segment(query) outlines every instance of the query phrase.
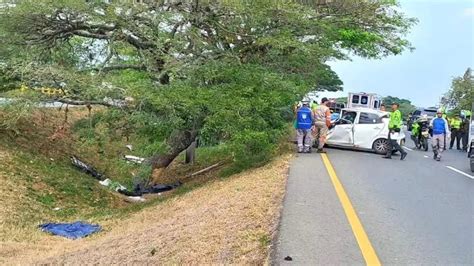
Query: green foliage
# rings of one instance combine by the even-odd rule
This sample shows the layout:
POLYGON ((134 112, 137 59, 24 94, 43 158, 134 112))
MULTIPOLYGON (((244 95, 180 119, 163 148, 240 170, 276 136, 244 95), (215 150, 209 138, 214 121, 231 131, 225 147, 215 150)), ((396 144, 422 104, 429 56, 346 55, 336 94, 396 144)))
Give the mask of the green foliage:
POLYGON ((383 103, 385 104, 387 111, 391 110, 391 106, 394 102, 399 104, 399 109, 402 114, 404 118, 407 118, 409 114, 413 113, 416 109, 417 108, 413 105, 412 105, 410 100, 400 98, 391 96, 388 96, 383 98, 383 103))
POLYGON ((347 97, 338 97, 340 98, 336 98, 336 103, 342 103, 347 104, 347 97))
POLYGON ((441 101, 442 104, 448 108, 452 109, 452 112, 459 114, 461 110, 471 110, 472 106, 474 102, 474 76, 472 75, 472 71, 469 67, 462 77, 455 77, 452 81, 451 88, 444 96, 441 101))
POLYGON ((395 1, 377 0, 331 1, 317 4, 306 1, 274 1, 266 0, 244 1, 199 1, 183 1, 176 5, 166 1, 152 1, 141 4, 126 3, 122 1, 75 1, 25 0, 0 15, 0 35, 10 38, 0 38, 0 50, 5 57, 1 59, 8 66, 2 75, 27 84, 32 88, 41 86, 64 87, 68 93, 64 98, 83 101, 103 102, 106 97, 119 100, 132 99, 126 107, 114 108, 78 126, 78 133, 83 138, 100 144, 132 136, 138 140, 138 152, 145 157, 157 154, 177 155, 196 133, 204 146, 227 144, 233 154, 236 168, 259 165, 268 160, 290 121, 291 104, 311 90, 337 91, 342 89, 342 81, 326 63, 330 59, 347 59, 350 53, 369 58, 379 58, 411 49, 411 44, 402 37, 415 22, 397 10, 395 1))
POLYGON ((263 132, 257 132, 249 130, 247 131, 242 131, 233 138, 232 143, 232 148, 234 160, 233 166, 225 170, 224 175, 229 175, 249 168, 261 166, 270 160, 274 156, 275 146, 275 141, 270 134, 263 132))

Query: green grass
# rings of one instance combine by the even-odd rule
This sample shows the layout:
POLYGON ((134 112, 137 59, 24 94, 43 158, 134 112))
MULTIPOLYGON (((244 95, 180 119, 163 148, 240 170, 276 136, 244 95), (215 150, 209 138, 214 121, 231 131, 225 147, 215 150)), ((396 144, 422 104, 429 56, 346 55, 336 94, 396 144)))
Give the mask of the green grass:
MULTIPOLYGON (((184 164, 184 153, 179 156, 169 173, 169 180, 181 180, 184 176, 219 162, 226 164, 211 176, 193 178, 172 192, 139 204, 126 203, 117 193, 100 185, 96 179, 79 171, 71 164, 69 156, 78 155, 81 159, 90 164, 109 178, 129 188, 133 186, 133 176, 145 170, 142 166, 129 163, 122 159, 123 155, 141 155, 140 150, 130 151, 124 146, 132 143, 137 150, 140 146, 139 140, 126 141, 122 139, 93 139, 86 131, 80 132, 71 131, 67 133, 66 137, 55 140, 49 140, 63 121, 63 116, 54 114, 43 126, 44 121, 32 122, 25 121, 19 135, 6 134, 0 130, 0 150, 5 149, 12 157, 8 164, 2 164, 4 172, 8 173, 10 180, 25 187, 21 200, 14 203, 16 212, 4 220, 11 226, 25 229, 25 235, 36 229, 36 224, 53 221, 64 222, 79 220, 88 220, 92 222, 99 222, 110 219, 120 219, 128 216, 145 208, 156 205, 171 198, 181 196, 195 189, 205 185, 207 181, 219 174, 223 177, 228 175, 222 175, 232 162, 233 157, 228 146, 222 145, 211 147, 199 147, 196 151, 196 160, 194 164, 184 164), (80 134, 88 135, 81 140, 80 134)), ((21 240, 23 236, 19 235, 14 239, 21 240)))

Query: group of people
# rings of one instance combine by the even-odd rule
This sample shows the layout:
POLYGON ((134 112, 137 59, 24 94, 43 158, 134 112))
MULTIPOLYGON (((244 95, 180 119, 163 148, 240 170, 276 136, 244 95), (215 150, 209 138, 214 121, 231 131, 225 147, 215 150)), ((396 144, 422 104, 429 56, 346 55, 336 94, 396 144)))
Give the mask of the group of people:
POLYGON ((457 150, 464 151, 466 152, 468 148, 468 144, 470 121, 470 114, 465 114, 462 120, 459 115, 456 115, 451 118, 447 118, 446 114, 440 109, 439 109, 435 118, 429 122, 426 116, 420 117, 413 125, 412 134, 416 143, 417 138, 420 134, 421 128, 427 127, 432 135, 433 159, 440 161, 442 152, 446 149, 448 142, 449 144, 449 149, 453 149, 455 141, 457 150), (462 149, 461 146, 461 141, 462 143, 462 149))
POLYGON ((452 119, 448 119, 448 123, 451 129, 451 134, 450 149, 454 149, 453 148, 455 142, 457 150, 467 151, 468 142, 469 134, 470 118, 471 114, 470 113, 466 115, 465 114, 462 120, 459 115, 455 115, 452 119), (461 145, 462 143, 462 149, 461 147, 460 143, 461 145))
MULTIPOLYGON (((310 107, 309 101, 303 101, 301 107, 295 107, 296 120, 295 121, 295 126, 297 133, 297 137, 298 153, 310 153, 313 145, 313 140, 317 140, 317 153, 323 153, 327 152, 323 148, 326 142, 328 131, 332 126, 331 121, 331 113, 329 107, 329 99, 323 98, 319 106, 313 102, 310 107)), ((451 150, 455 141, 458 150, 462 150, 467 151, 469 126, 470 126, 470 116, 465 116, 463 120, 457 115, 448 121, 443 111, 439 109, 436 116, 429 123, 429 127, 432 138, 433 159, 440 161, 447 142, 451 139, 450 145, 451 150), (462 139, 463 148, 461 149, 460 144, 462 139)), ((389 144, 386 155, 382 158, 391 159, 394 150, 399 151, 401 155, 400 159, 404 160, 408 154, 392 136, 401 132, 403 125, 402 113, 400 112, 398 103, 393 103, 389 117, 389 132, 388 136, 389 144)), ((385 111, 385 106, 381 106, 384 110, 381 111, 385 111)))
POLYGON ((328 106, 329 102, 328 98, 323 98, 320 105, 318 105, 313 102, 311 107, 309 101, 303 101, 301 107, 296 107, 295 111, 296 115, 295 126, 297 134, 298 153, 310 153, 313 145, 313 139, 317 139, 317 153, 323 153, 327 152, 323 148, 325 144, 328 131, 331 126, 331 113, 328 106))

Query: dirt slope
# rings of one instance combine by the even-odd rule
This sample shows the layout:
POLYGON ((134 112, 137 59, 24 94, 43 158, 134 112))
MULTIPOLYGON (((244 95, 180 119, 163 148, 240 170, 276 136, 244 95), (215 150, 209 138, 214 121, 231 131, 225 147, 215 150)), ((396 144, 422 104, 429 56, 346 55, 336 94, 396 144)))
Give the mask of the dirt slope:
POLYGON ((107 221, 103 223, 104 231, 94 236, 81 240, 71 241, 49 236, 31 247, 25 246, 22 253, 18 253, 13 257, 5 258, 4 263, 24 264, 29 263, 101 264, 162 263, 171 264, 194 263, 234 263, 261 264, 266 261, 272 236, 275 231, 279 211, 285 188, 289 156, 277 160, 264 167, 246 172, 226 179, 218 180, 185 194, 139 212, 122 221, 107 221))

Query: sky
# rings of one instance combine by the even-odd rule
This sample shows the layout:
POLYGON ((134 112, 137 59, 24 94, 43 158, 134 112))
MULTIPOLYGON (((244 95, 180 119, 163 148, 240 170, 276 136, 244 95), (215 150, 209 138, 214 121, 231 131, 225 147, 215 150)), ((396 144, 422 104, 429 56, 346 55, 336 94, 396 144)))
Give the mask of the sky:
POLYGON ((385 96, 393 96, 411 100, 414 105, 421 107, 436 106, 439 102, 441 96, 449 90, 453 77, 462 76, 468 67, 474 68, 474 0, 400 0, 402 10, 408 17, 416 17, 419 21, 411 30, 410 34, 406 36, 415 48, 414 52, 406 51, 402 55, 386 57, 380 60, 369 60, 353 56, 352 61, 337 61, 329 63, 344 83, 344 91, 336 93, 320 93, 327 97, 336 97, 347 96, 347 92, 360 92, 375 93, 385 96))

